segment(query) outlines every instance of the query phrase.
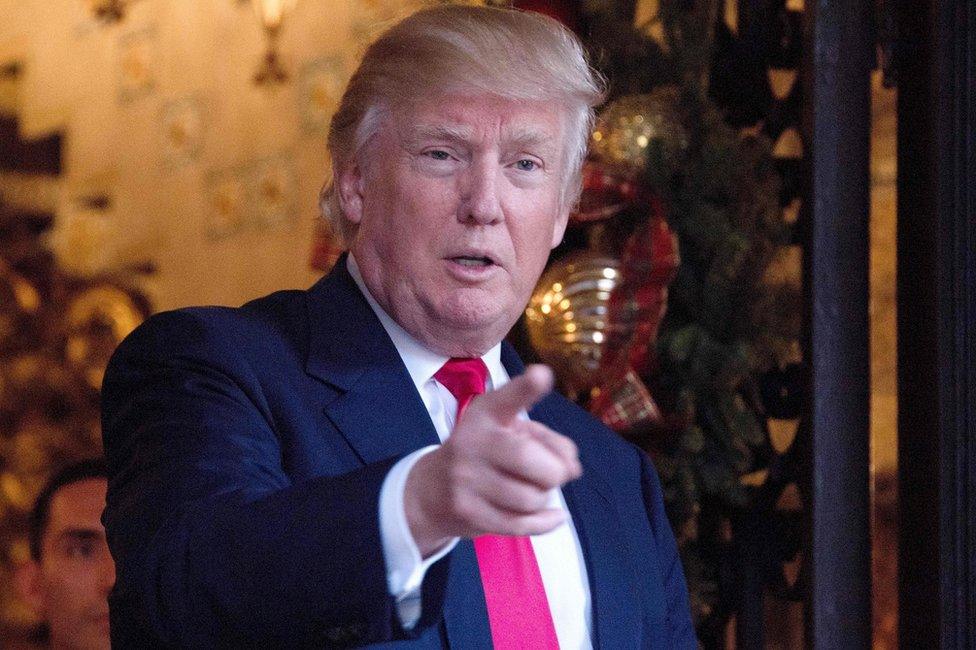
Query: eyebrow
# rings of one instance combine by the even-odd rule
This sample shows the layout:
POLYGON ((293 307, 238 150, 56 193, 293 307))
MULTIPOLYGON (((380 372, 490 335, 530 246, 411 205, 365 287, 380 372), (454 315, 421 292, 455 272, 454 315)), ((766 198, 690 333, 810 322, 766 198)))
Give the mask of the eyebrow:
POLYGON ((552 134, 548 134, 533 128, 522 128, 514 130, 510 137, 510 142, 519 147, 533 147, 541 145, 551 145, 555 139, 552 134))
POLYGON ((471 129, 458 126, 444 125, 418 125, 411 130, 406 139, 408 143, 415 144, 429 140, 440 140, 454 142, 464 142, 470 139, 472 135, 471 129))
POLYGON ((100 530, 92 528, 69 528, 60 532, 57 537, 57 541, 98 541, 105 538, 104 532, 100 530))
MULTIPOLYGON (((449 125, 417 125, 406 138, 407 143, 414 145, 430 140, 436 140, 460 143, 467 142, 472 136, 472 129, 464 127, 449 125)), ((534 128, 517 127, 508 134, 509 142, 516 147, 536 146, 551 144, 555 139, 552 135, 534 128)))

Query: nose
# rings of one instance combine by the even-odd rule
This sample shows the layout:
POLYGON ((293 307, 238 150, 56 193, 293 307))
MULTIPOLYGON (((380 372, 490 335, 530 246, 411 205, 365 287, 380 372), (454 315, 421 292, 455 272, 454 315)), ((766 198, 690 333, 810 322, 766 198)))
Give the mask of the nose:
POLYGON ((99 557, 98 573, 100 586, 104 593, 108 594, 114 585, 116 580, 116 570, 114 561, 106 545, 99 557))
POLYGON ((462 222, 471 222, 481 225, 490 225, 501 222, 504 218, 499 195, 499 171, 495 166, 488 163, 472 164, 467 172, 464 180, 465 190, 461 203, 459 207, 461 212, 458 216, 462 222))

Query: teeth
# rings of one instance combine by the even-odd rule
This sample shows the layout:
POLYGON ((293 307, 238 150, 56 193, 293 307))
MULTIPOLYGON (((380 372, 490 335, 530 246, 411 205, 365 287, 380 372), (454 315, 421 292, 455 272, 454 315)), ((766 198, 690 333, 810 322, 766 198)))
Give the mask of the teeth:
POLYGON ((460 264, 466 266, 485 266, 491 263, 487 258, 459 257, 454 259, 460 264))

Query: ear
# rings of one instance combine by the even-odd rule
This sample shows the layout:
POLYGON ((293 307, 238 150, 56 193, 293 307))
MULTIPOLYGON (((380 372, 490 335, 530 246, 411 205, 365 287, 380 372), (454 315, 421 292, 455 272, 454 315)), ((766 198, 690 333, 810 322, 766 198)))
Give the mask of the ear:
POLYGON ((333 182, 344 217, 354 223, 358 224, 362 221, 364 201, 364 180, 362 168, 358 161, 353 160, 334 173, 333 182))
POLYGON ((42 582, 41 570, 39 564, 32 559, 16 567, 14 577, 16 587, 20 596, 34 611, 38 616, 42 616, 45 608, 45 592, 42 582))
POLYGON ((568 224, 569 210, 561 208, 559 213, 554 221, 552 237, 550 248, 553 249, 559 245, 562 241, 568 224))

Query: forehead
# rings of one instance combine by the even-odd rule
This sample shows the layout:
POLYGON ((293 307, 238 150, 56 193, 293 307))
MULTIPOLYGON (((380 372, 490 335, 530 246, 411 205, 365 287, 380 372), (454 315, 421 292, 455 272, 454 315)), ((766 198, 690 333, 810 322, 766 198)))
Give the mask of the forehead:
POLYGON ((408 141, 438 138, 468 141, 472 143, 492 142, 543 145, 556 148, 562 143, 567 113, 558 103, 541 101, 515 101, 491 95, 443 95, 435 98, 423 99, 405 105, 395 112, 392 125, 401 139, 408 141))
POLYGON ((92 478, 75 482, 61 487, 53 496, 51 500, 45 537, 54 536, 63 530, 70 528, 101 528, 100 518, 105 505, 107 482, 105 478, 92 478))

